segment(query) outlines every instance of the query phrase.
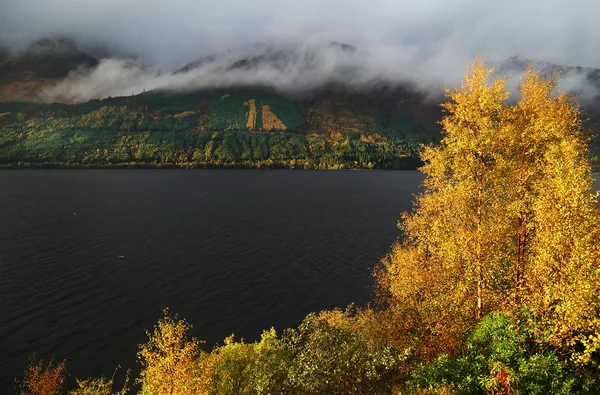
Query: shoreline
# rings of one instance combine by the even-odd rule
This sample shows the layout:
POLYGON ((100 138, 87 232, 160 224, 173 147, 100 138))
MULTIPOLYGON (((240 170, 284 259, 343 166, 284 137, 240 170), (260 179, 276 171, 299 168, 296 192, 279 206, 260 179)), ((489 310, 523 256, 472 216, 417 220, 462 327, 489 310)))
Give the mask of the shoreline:
POLYGON ((268 169, 291 170, 316 170, 325 171, 348 170, 382 170, 386 171, 403 170, 417 170, 422 164, 415 166, 382 167, 354 166, 341 166, 320 167, 304 166, 300 164, 272 163, 259 164, 237 163, 222 163, 218 164, 212 163, 144 163, 135 162, 113 163, 95 163, 91 164, 71 163, 67 164, 63 163, 49 162, 44 163, 26 162, 19 162, 15 163, 0 164, 0 170, 35 169, 143 169, 185 169, 190 170, 213 169, 250 169, 263 170, 268 169))

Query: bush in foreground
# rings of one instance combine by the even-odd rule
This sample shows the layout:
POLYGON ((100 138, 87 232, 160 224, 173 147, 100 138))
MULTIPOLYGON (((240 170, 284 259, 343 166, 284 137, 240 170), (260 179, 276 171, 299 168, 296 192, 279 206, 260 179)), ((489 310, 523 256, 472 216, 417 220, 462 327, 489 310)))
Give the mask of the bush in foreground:
POLYGON ((484 318, 466 342, 467 352, 462 357, 451 358, 446 355, 439 356, 432 363, 422 366, 414 372, 404 388, 404 392, 411 393, 446 391, 462 394, 530 394, 534 395, 557 394, 600 394, 600 381, 597 370, 591 369, 577 368, 560 359, 553 350, 544 348, 530 336, 529 328, 525 327, 518 328, 507 316, 501 313, 493 313, 484 318))

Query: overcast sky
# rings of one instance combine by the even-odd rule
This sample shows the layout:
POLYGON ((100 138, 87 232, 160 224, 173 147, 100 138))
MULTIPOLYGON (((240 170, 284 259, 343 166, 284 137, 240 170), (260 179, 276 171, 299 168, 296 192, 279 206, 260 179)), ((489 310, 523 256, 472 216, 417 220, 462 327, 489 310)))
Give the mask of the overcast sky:
MULTIPOLYGON (((266 67, 250 72, 223 72, 221 68, 204 68, 185 75, 171 76, 158 71, 173 71, 186 64, 207 55, 239 50, 257 43, 310 45, 335 41, 356 46, 360 53, 349 61, 356 63, 353 81, 360 85, 374 80, 411 81, 425 90, 439 95, 441 86, 456 86, 460 81, 466 63, 480 52, 489 60, 498 62, 515 55, 562 65, 600 68, 600 1, 595 0, 299 0, 42 0, 0 0, 0 45, 13 50, 20 50, 34 40, 47 37, 68 37, 86 48, 101 47, 116 55, 139 58, 146 66, 132 69, 129 62, 106 60, 92 73, 74 76, 49 94, 55 96, 66 95, 85 99, 115 95, 137 93, 143 90, 171 86, 175 87, 267 83, 283 89, 292 89, 340 77, 339 67, 349 60, 334 51, 319 49, 319 66, 308 69, 301 64, 291 64, 282 71, 266 67)), ((564 77, 581 91, 585 82, 581 75, 564 77)))
POLYGON ((179 66, 206 54, 255 42, 318 40, 347 42, 365 50, 398 51, 417 61, 432 58, 452 64, 458 62, 462 64, 481 50, 487 57, 496 58, 518 55, 564 64, 600 67, 600 2, 596 0, 415 0, 411 1, 393 0, 254 0, 250 1, 232 0, 0 0, 0 40, 4 46, 20 47, 39 37, 64 35, 82 42, 102 44, 136 55, 149 62, 167 67, 179 66))

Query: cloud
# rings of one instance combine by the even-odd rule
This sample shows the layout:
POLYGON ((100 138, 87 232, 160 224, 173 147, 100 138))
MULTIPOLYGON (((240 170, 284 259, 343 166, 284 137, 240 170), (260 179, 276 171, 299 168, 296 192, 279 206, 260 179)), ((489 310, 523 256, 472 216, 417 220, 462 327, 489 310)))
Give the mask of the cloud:
POLYGON ((385 44, 420 58, 437 58, 439 53, 459 59, 461 64, 480 50, 492 57, 519 55, 548 60, 557 63, 600 67, 600 42, 596 39, 600 32, 596 17, 600 9, 600 3, 594 0, 579 0, 575 2, 519 0, 445 0, 402 1, 394 0, 307 0, 292 2, 275 0, 61 0, 4 0, 0 6, 0 41, 13 48, 25 45, 32 40, 47 35, 66 35, 84 43, 104 43, 134 53, 150 63, 176 67, 210 53, 234 46, 257 42, 285 42, 316 38, 350 43, 368 50, 371 45, 385 44))
POLYGON ((160 71, 141 62, 115 58, 103 59, 96 68, 82 69, 72 73, 63 81, 44 92, 46 100, 71 101, 80 101, 111 96, 121 96, 140 93, 145 90, 160 89, 183 90, 187 89, 235 86, 269 86, 288 93, 302 94, 329 83, 343 83, 347 86, 360 88, 366 85, 400 83, 410 80, 411 71, 388 62, 387 54, 382 57, 346 46, 335 43, 305 43, 301 45, 267 46, 252 46, 243 50, 230 51, 203 59, 192 67, 173 73, 160 71))
MULTIPOLYGON (((461 78, 466 62, 481 52, 489 59, 504 59, 514 55, 561 64, 600 67, 600 26, 595 19, 600 10, 600 3, 594 0, 567 2, 560 0, 427 0, 419 1, 379 0, 306 0, 293 2, 277 0, 52 0, 5 0, 0 2, 0 46, 16 50, 23 48, 34 39, 51 36, 68 36, 85 48, 109 54, 134 56, 145 64, 145 68, 133 67, 122 61, 106 60, 93 74, 87 75, 88 85, 80 74, 71 77, 80 84, 68 88, 85 98, 100 91, 115 92, 118 87, 126 94, 159 86, 185 84, 182 76, 169 76, 165 74, 203 56, 232 50, 235 54, 259 42, 278 46, 295 45, 301 48, 333 41, 349 43, 359 48, 365 59, 354 58, 363 74, 352 76, 353 81, 364 81, 383 76, 393 81, 404 78, 419 79, 421 86, 433 88, 456 84, 461 78)), ((307 77, 319 82, 346 61, 336 55, 326 54, 321 57, 325 63, 309 76, 294 68, 286 78, 280 71, 263 68, 250 75, 239 70, 221 75, 206 75, 209 67, 195 73, 194 84, 209 84, 243 79, 248 83, 265 80, 284 86, 307 77)))

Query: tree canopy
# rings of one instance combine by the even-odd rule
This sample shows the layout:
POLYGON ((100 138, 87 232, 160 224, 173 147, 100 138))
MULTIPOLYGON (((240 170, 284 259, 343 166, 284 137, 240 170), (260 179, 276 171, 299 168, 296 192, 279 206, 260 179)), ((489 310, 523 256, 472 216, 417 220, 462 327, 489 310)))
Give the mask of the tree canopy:
POLYGON ((597 348, 600 323, 598 318, 600 222, 590 163, 589 139, 582 125, 582 114, 574 98, 562 92, 556 93, 557 78, 540 74, 530 67, 525 70, 518 92, 520 97, 514 105, 508 104, 509 93, 505 79, 492 79, 492 72, 480 57, 469 66, 461 88, 446 93, 451 100, 443 105, 446 113, 442 121, 444 136, 439 146, 427 147, 422 155, 425 191, 416 198, 413 212, 404 214, 399 226, 404 231, 404 240, 395 246, 377 275, 380 287, 390 305, 411 323, 423 345, 422 353, 431 355, 455 351, 463 336, 476 325, 484 315, 497 310, 509 310, 525 306, 533 312, 543 340, 583 361, 597 348))

